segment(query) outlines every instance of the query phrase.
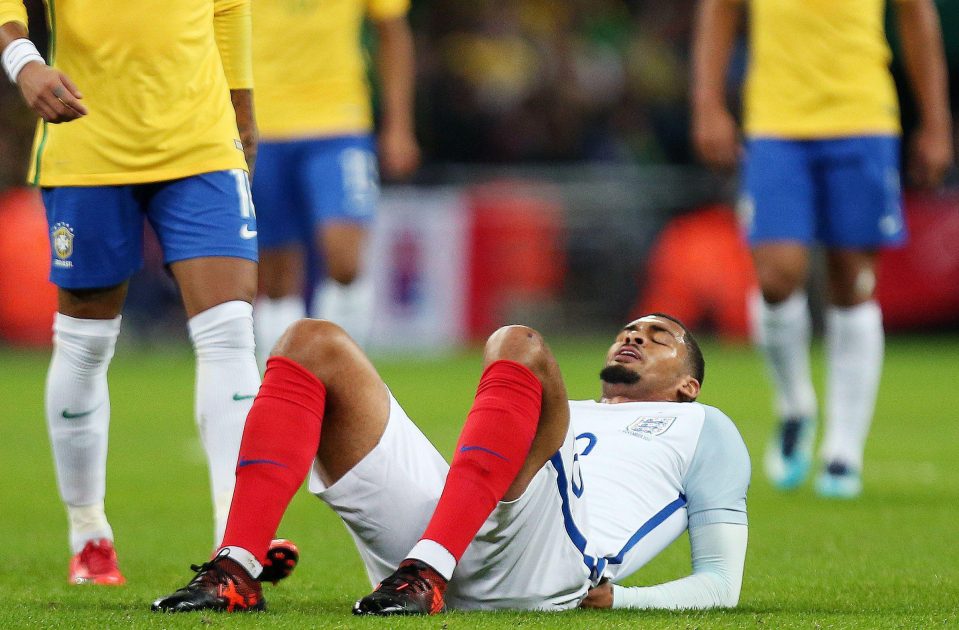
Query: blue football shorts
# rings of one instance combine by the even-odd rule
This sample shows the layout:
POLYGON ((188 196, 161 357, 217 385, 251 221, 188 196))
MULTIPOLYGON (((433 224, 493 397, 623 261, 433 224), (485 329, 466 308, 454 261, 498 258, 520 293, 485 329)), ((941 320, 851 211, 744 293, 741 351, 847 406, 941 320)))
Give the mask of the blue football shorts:
POLYGON ((873 249, 903 243, 906 237, 902 208, 899 160, 900 139, 896 136, 859 136, 845 138, 806 140, 754 138, 747 141, 742 182, 743 188, 738 211, 751 245, 774 241, 791 241, 809 244, 816 242, 835 248, 873 249))
POLYGON ((50 280, 59 287, 73 289, 110 287, 122 283, 143 266, 144 218, 153 227, 162 248, 165 264, 198 257, 215 256, 235 257, 257 261, 257 224, 246 171, 235 169, 201 174, 180 179, 144 184, 105 186, 43 188, 42 193, 50 232, 52 260, 50 280))
POLYGON ((253 195, 259 214, 259 243, 262 248, 279 247, 296 243, 311 244, 317 227, 330 222, 369 224, 374 219, 379 195, 379 180, 374 140, 370 134, 363 135, 261 142, 258 152, 256 170, 253 180, 253 195))

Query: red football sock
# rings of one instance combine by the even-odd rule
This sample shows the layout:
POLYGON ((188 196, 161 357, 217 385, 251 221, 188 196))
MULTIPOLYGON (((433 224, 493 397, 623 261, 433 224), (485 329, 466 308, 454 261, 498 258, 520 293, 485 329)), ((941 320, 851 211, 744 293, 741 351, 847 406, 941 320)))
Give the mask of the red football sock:
POLYGON ((499 360, 488 366, 480 380, 475 399, 458 442, 444 489, 423 537, 440 544, 458 561, 486 519, 506 493, 525 461, 537 430, 542 400, 542 384, 527 367, 513 361, 499 360))
POLYGON ((307 475, 318 449, 326 395, 325 386, 317 377, 297 363, 284 357, 270 357, 261 386, 246 420, 239 453, 234 494, 221 547, 238 546, 250 552, 262 563, 288 504, 307 475))

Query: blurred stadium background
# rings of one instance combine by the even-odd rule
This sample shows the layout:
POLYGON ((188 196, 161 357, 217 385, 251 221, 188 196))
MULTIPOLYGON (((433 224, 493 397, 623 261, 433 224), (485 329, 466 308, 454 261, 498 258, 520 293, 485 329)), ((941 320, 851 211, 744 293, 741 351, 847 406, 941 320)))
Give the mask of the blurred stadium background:
MULTIPOLYGON (((400 187, 387 185, 371 262, 380 290, 380 311, 394 331, 386 338, 373 339, 375 346, 432 349, 454 347, 481 338, 502 322, 523 321, 561 333, 605 331, 641 308, 673 310, 696 328, 730 339, 744 339, 746 328, 743 296, 752 282, 749 260, 738 238, 732 206, 737 183, 708 172, 695 163, 688 138, 687 80, 693 0, 567 0, 484 0, 446 3, 417 0, 411 15, 417 46, 417 128, 426 161, 415 180, 400 187)), ((0 85, 0 222, 0 344, 48 344, 54 291, 45 282, 49 247, 35 194, 21 190, 34 123, 11 84, 0 85)), ((880 297, 890 331, 956 328, 959 318, 959 184, 954 172, 943 191, 907 194, 908 223, 914 238, 906 249, 889 253, 883 261, 880 297)), ((147 266, 133 284, 125 315, 125 342, 149 344, 186 337, 174 287, 162 271, 155 243, 148 249, 147 266)), ((953 107, 959 103, 959 2, 939 1, 950 66, 953 107)), ((730 81, 731 95, 744 67, 745 52, 739 52, 730 81)), ((914 117, 907 91, 901 89, 907 135, 914 117)), ((42 50, 45 33, 34 29, 42 50)), ((35 13, 39 0, 27 0, 35 13)))
MULTIPOLYGON (((953 543, 959 496, 956 466, 959 336, 959 181, 953 171, 944 190, 906 193, 910 246, 884 255, 880 298, 891 335, 861 501, 841 505, 817 500, 809 487, 784 497, 762 481, 758 462, 772 420, 759 357, 745 344, 745 295, 752 282, 748 256, 739 240, 733 210, 736 181, 707 172, 694 162, 688 139, 687 81, 693 0, 414 0, 412 18, 418 53, 417 125, 426 163, 412 183, 387 187, 371 259, 381 299, 377 364, 398 397, 445 454, 450 452, 479 369, 476 342, 498 325, 515 320, 544 328, 559 357, 573 397, 594 397, 599 354, 612 330, 638 309, 673 310, 706 336, 710 371, 703 398, 736 418, 753 458, 756 475, 750 494, 750 548, 741 608, 727 614, 643 614, 645 627, 746 627, 927 628, 959 625, 959 553, 953 543)), ((111 370, 112 412, 109 504, 129 585, 125 590, 85 592, 67 586, 64 515, 56 494, 43 418, 43 385, 56 292, 46 280, 50 247, 36 193, 22 186, 34 124, 12 85, 0 80, 0 403, 6 448, 0 462, 0 589, 13 595, 0 613, 0 627, 192 627, 242 621, 151 617, 145 603, 187 578, 186 565, 208 553, 209 520, 205 470, 192 422, 192 360, 175 287, 161 268, 155 243, 148 247, 146 268, 132 282, 119 352, 111 370)), ((298 540, 306 560, 293 581, 269 595, 276 614, 254 622, 269 627, 348 627, 346 608, 367 585, 344 529, 301 492, 280 532, 298 540)), ((635 627, 635 616, 613 613, 557 618, 514 614, 443 617, 443 627, 635 627)), ((951 74, 953 108, 959 105, 959 0, 939 0, 951 74)), ((656 583, 688 572, 688 546, 680 541, 630 583, 656 583)), ((907 135, 912 123, 912 106, 901 89, 907 135)), ((740 53, 730 88, 734 91, 745 60, 740 53)), ((821 354, 814 352, 817 382, 822 382, 821 354)))

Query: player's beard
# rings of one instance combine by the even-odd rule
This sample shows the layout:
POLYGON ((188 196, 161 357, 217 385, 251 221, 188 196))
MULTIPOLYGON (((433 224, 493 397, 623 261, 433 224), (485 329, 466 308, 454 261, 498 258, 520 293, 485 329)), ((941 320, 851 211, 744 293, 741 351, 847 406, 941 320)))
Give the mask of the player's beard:
POLYGON ((637 383, 640 379, 640 375, 620 364, 613 364, 603 368, 600 373, 600 380, 608 384, 618 384, 631 385, 637 383))

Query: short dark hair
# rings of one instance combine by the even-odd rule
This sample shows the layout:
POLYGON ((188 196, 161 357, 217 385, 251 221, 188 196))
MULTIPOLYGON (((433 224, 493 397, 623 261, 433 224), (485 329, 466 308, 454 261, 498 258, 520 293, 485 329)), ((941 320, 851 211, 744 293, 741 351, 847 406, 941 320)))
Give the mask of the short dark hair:
POLYGON ((704 381, 705 371, 705 360, 700 347, 697 341, 687 326, 681 321, 675 317, 665 313, 655 312, 641 316, 644 317, 658 317, 666 319, 675 323, 681 327, 684 332, 684 338, 687 348, 687 358, 686 363, 690 374, 702 385, 704 381))

